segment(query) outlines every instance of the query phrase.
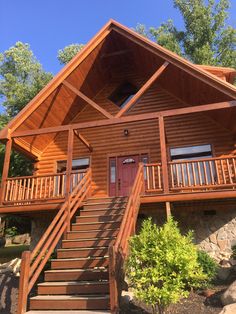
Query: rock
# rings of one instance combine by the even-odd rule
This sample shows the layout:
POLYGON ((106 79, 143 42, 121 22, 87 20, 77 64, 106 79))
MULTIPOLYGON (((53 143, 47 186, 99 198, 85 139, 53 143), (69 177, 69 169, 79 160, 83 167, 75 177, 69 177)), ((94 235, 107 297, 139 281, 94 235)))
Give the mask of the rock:
POLYGON ((223 294, 221 297, 222 304, 224 305, 233 304, 231 303, 236 303, 236 281, 234 281, 223 294))
POLYGON ((231 273, 231 268, 229 267, 220 267, 218 271, 217 277, 221 280, 225 281, 226 280, 228 279, 231 273))
POLYGON ((29 234, 24 234, 22 235, 18 235, 13 237, 12 242, 14 244, 19 244, 23 245, 24 244, 28 244, 29 242, 29 234))
POLYGON ((224 306, 223 310, 218 314, 235 314, 236 312, 236 303, 233 303, 235 304, 231 304, 226 306, 224 306))
POLYGON ((0 274, 7 273, 7 272, 11 272, 15 274, 17 276, 19 276, 20 267, 21 263, 21 259, 17 258, 16 258, 12 260, 11 261, 0 265, 0 274))

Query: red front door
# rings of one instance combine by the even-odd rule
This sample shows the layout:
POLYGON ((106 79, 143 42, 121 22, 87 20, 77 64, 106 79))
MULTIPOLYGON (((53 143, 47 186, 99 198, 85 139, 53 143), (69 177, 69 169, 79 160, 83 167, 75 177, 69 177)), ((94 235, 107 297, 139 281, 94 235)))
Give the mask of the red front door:
POLYGON ((136 175, 138 169, 139 161, 139 156, 137 155, 133 155, 135 156, 118 157, 117 161, 118 187, 118 196, 125 196, 129 195, 133 185, 136 175))

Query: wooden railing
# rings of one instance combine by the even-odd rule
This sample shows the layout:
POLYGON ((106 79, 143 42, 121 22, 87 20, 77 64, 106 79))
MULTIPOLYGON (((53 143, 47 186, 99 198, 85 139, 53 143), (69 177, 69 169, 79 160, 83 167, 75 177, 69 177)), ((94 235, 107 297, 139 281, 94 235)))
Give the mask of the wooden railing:
POLYGON ((137 217, 139 209, 140 201, 140 197, 144 188, 144 169, 143 164, 140 164, 138 170, 135 181, 130 194, 127 205, 118 235, 114 244, 109 247, 109 277, 110 291, 111 313, 119 313, 119 299, 121 291, 121 286, 123 278, 124 273, 123 271, 124 261, 127 255, 128 249, 128 241, 131 235, 133 235, 135 232, 137 217))
POLYGON ((147 190, 150 192, 155 191, 155 192, 164 190, 163 189, 162 179, 161 164, 161 163, 154 163, 150 164, 145 164, 144 167, 144 175, 146 191, 147 190))
POLYGON ((224 158, 210 158, 195 160, 178 161, 169 163, 170 177, 170 186, 171 190, 175 190, 196 189, 208 188, 213 189, 232 187, 236 186, 236 157, 228 157, 224 158))
POLYGON ((64 232, 69 230, 71 219, 90 191, 91 185, 91 169, 88 169, 86 173, 73 189, 53 220, 32 252, 28 251, 23 252, 22 257, 20 277, 18 304, 18 314, 24 314, 26 311, 27 303, 27 299, 30 292, 40 274, 62 236, 64 232))
MULTIPOLYGON (((229 188, 236 188, 236 157, 233 156, 229 157, 210 158, 191 160, 177 161, 169 162, 168 165, 169 186, 171 191, 198 190, 205 190, 209 189, 213 190, 229 188)), ((146 192, 150 192, 163 193, 163 186, 162 182, 163 180, 161 166, 159 162, 154 164, 148 164, 144 165, 145 187, 146 192)))
MULTIPOLYGON (((58 174, 53 174, 33 176, 21 177, 7 178, 5 185, 4 202, 13 203, 17 203, 30 202, 40 200, 46 200, 60 198, 64 198, 66 193, 66 173, 56 173, 58 174)), ((72 171, 70 175, 71 189, 72 190, 84 176, 87 171, 72 171)))

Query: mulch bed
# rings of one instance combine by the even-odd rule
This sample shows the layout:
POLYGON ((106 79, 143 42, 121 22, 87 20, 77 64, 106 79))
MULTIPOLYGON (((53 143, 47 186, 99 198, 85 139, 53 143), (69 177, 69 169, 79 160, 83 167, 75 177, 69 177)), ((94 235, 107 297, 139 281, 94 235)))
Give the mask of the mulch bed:
MULTIPOLYGON (((222 310, 223 307, 220 300, 220 295, 224 292, 228 285, 218 285, 214 287, 215 293, 211 296, 207 298, 201 293, 191 292, 188 298, 182 299, 179 303, 172 305, 166 310, 165 314, 219 314, 222 310)), ((147 312, 131 304, 128 308, 126 307, 122 309, 122 314, 147 314, 147 312)))

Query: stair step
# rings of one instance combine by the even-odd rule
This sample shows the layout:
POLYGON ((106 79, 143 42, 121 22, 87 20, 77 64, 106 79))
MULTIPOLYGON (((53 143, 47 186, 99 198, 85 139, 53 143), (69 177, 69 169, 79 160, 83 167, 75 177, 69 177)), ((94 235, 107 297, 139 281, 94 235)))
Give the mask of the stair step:
POLYGON ((114 237, 105 237, 103 238, 84 239, 68 240, 62 240, 62 249, 71 248, 75 248, 92 247, 97 247, 108 246, 112 243, 114 242, 114 237))
POLYGON ((92 230, 88 231, 84 230, 78 231, 73 231, 67 232, 67 240, 80 239, 87 239, 92 238, 90 239, 101 237, 115 237, 118 233, 119 230, 117 228, 113 229, 109 228, 105 228, 105 230, 92 230))
POLYGON ((89 309, 87 310, 94 309, 104 309, 104 310, 109 308, 109 295, 95 295, 73 296, 62 296, 59 295, 55 296, 38 296, 30 298, 30 309, 33 310, 60 310, 89 309))
POLYGON ((63 269, 82 268, 86 268, 103 267, 107 267, 109 263, 108 258, 108 256, 103 256, 105 257, 94 257, 80 258, 60 259, 55 259, 51 260, 51 268, 54 269, 63 269))
POLYGON ((92 223, 94 222, 82 223, 73 223, 71 226, 72 231, 82 231, 95 230, 114 229, 119 228, 120 224, 120 222, 114 221, 110 221, 108 222, 98 222, 92 223))
POLYGON ((92 281, 107 280, 109 279, 109 275, 108 270, 103 268, 99 269, 100 268, 94 269, 88 269, 84 268, 86 269, 78 269, 52 270, 45 271, 45 281, 75 281, 79 280, 84 281, 92 281))
POLYGON ((84 204, 84 206, 83 206, 85 210, 96 208, 94 209, 111 209, 109 210, 115 209, 119 209, 125 207, 127 203, 127 201, 122 201, 120 202, 116 202, 114 203, 110 202, 92 203, 84 204))
POLYGON ((94 215, 101 215, 99 216, 106 215, 113 215, 122 214, 124 213, 125 205, 124 207, 112 209, 105 208, 101 208, 95 209, 97 208, 86 209, 82 209, 80 212, 80 216, 77 217, 80 217, 94 215))
POLYGON ((87 248, 76 248, 58 249, 57 252, 57 256, 59 259, 62 258, 79 258, 91 256, 95 257, 96 256, 103 256, 108 255, 108 246, 104 247, 94 248, 93 247, 87 248))
POLYGON ((94 281, 93 282, 89 281, 79 281, 59 282, 55 281, 57 282, 46 282, 38 284, 38 294, 41 295, 60 295, 77 294, 75 295, 82 294, 108 294, 109 292, 109 283, 108 281, 104 282, 94 281))
POLYGON ((103 197, 99 198, 95 197, 93 199, 93 197, 88 199, 83 203, 85 204, 96 203, 107 202, 111 202, 115 203, 113 202, 127 201, 127 197, 122 197, 122 196, 120 197, 103 197))
POLYGON ((115 215, 96 215, 78 216, 76 218, 76 223, 87 223, 92 222, 90 223, 101 222, 108 222, 113 221, 120 222, 122 220, 123 216, 122 214, 117 214, 115 215))
POLYGON ((68 313, 68 311, 64 310, 66 311, 53 311, 49 310, 41 311, 40 310, 34 311, 35 310, 26 312, 26 314, 109 314, 111 313, 110 311, 92 310, 90 311, 89 309, 88 311, 84 310, 72 310, 68 313))

